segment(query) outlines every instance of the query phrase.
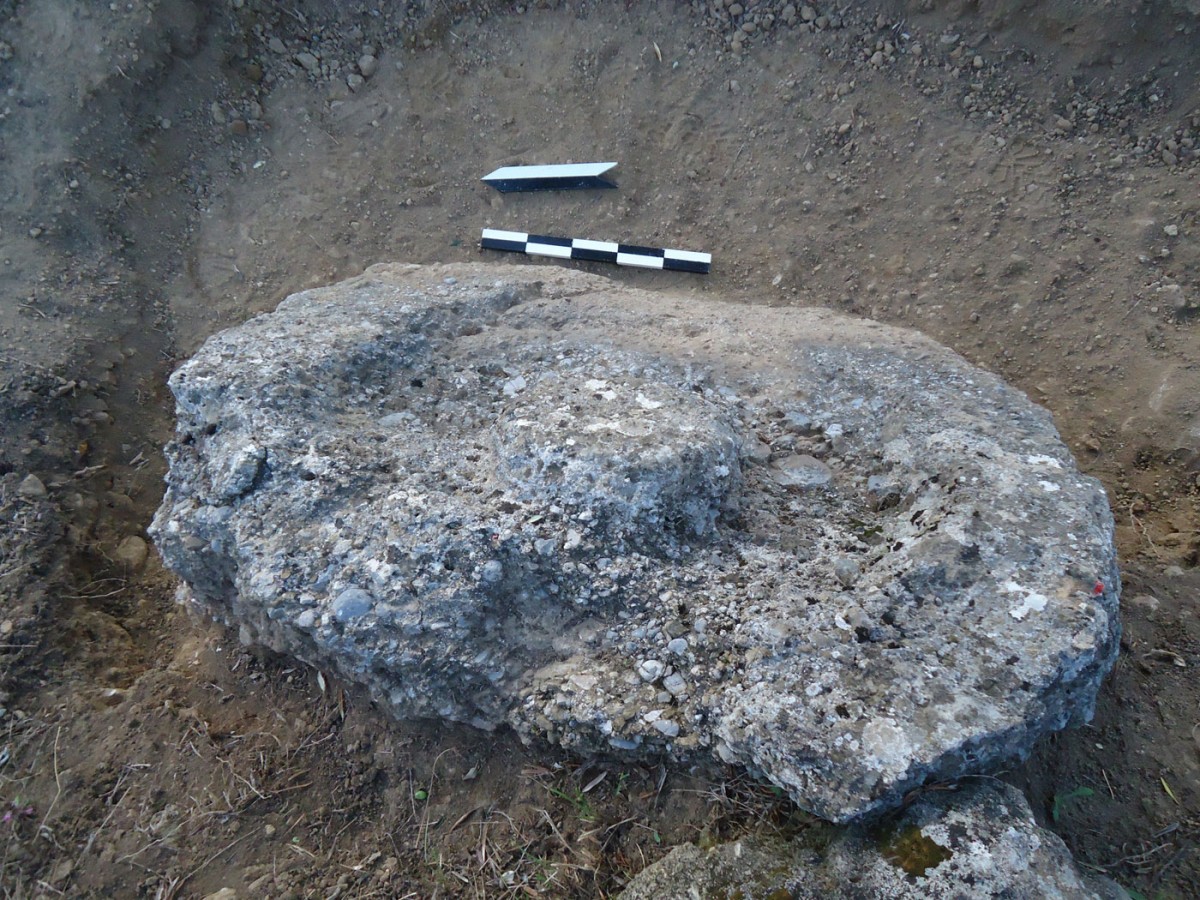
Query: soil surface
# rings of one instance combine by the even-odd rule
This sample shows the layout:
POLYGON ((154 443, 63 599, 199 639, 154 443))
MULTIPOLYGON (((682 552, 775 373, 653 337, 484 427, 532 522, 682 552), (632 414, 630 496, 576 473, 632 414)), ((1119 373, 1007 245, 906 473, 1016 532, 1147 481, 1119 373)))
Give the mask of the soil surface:
POLYGON ((864 2, 837 8, 780 3, 400 3, 0 0, 0 884, 0 896, 288 897, 609 896, 676 842, 720 840, 755 828, 792 834, 824 827, 749 778, 565 757, 504 735, 388 719, 350 684, 250 648, 174 604, 175 582, 141 541, 162 493, 162 448, 174 424, 164 377, 211 333, 273 307, 289 292, 355 275, 372 262, 529 261, 478 250, 483 226, 712 252, 708 277, 566 262, 636 286, 773 306, 823 306, 920 329, 1044 403, 1085 470, 1105 483, 1117 520, 1123 571, 1124 649, 1090 726, 1047 739, 1032 759, 997 774, 1024 788, 1042 822, 1063 836, 1079 862, 1146 898, 1200 896, 1200 619, 1200 13, 1191 2, 864 2), (502 164, 617 160, 618 191, 500 195, 478 179, 502 164))

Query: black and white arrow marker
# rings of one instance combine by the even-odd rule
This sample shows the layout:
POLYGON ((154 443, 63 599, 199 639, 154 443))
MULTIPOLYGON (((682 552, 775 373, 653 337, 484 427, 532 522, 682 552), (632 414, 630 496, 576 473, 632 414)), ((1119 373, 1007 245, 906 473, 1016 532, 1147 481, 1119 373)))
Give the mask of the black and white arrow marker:
POLYGON ((499 168, 481 178, 484 182, 503 192, 609 188, 616 188, 616 184, 603 177, 604 173, 616 166, 616 162, 597 163, 512 166, 499 168))
POLYGON ((483 249, 507 251, 559 258, 609 262, 626 266, 709 274, 712 254, 690 251, 649 247, 583 239, 573 239, 491 229, 483 229, 481 243, 483 249))

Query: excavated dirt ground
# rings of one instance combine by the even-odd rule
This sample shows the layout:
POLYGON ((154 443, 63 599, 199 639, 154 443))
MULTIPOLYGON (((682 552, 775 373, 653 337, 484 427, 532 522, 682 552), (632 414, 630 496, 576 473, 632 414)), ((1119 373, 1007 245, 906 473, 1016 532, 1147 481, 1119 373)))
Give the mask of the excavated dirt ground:
POLYGON ((676 842, 720 839, 753 828, 819 836, 822 827, 749 779, 560 757, 496 734, 385 719, 358 691, 310 668, 256 653, 173 604, 174 582, 152 555, 143 565, 130 550, 160 500, 172 409, 164 377, 212 332, 270 308, 289 292, 356 274, 372 262, 526 261, 477 250, 482 226, 712 251, 708 277, 576 264, 635 286, 723 297, 732 303, 831 307, 921 329, 1047 405, 1084 469, 1105 482, 1116 516, 1125 583, 1123 652, 1091 726, 1047 740, 1032 760, 1000 774, 1025 789, 1042 821, 1062 835, 1079 860, 1145 898, 1200 896, 1200 621, 1200 155, 1200 19, 1187 2, 868 2, 818 9, 822 29, 785 25, 783 3, 763 2, 732 18, 725 3, 406 3, 0 0, 0 690, 0 896, 47 896, 250 897, 606 896, 676 842), (502 163, 619 160, 616 192, 499 196, 477 178, 502 163), (378 65, 360 84, 356 61, 370 50, 378 65))

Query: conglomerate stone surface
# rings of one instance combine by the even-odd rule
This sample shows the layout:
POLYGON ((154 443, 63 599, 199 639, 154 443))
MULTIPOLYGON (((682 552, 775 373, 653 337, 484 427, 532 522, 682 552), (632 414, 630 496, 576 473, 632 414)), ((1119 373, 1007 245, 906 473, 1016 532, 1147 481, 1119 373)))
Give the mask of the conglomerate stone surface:
POLYGON ((565 268, 376 266, 357 279, 288 297, 276 311, 214 336, 171 379, 179 416, 166 494, 151 531, 194 602, 255 640, 363 682, 401 717, 431 716, 516 731, 582 752, 718 757, 766 775, 806 809, 837 822, 893 807, 915 786, 984 769, 1028 748, 1045 732, 1090 719, 1099 682, 1118 652, 1118 583, 1109 508, 1099 483, 1080 474, 1045 412, 996 378, 918 334, 818 311, 718 304, 691 296, 644 293, 565 268))

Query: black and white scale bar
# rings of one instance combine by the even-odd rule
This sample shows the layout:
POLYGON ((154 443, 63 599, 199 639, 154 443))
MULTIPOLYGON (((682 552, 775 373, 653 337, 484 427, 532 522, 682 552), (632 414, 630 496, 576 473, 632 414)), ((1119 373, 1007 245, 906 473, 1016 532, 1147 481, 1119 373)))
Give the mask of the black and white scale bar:
POLYGON ((499 250, 568 259, 609 262, 627 266, 708 274, 711 266, 711 254, 698 252, 639 246, 592 240, 563 238, 483 228, 481 243, 483 249, 499 250))
POLYGON ((483 177, 484 182, 503 192, 605 188, 616 188, 617 184, 601 176, 606 172, 616 166, 616 162, 601 163, 512 166, 499 168, 483 177))

